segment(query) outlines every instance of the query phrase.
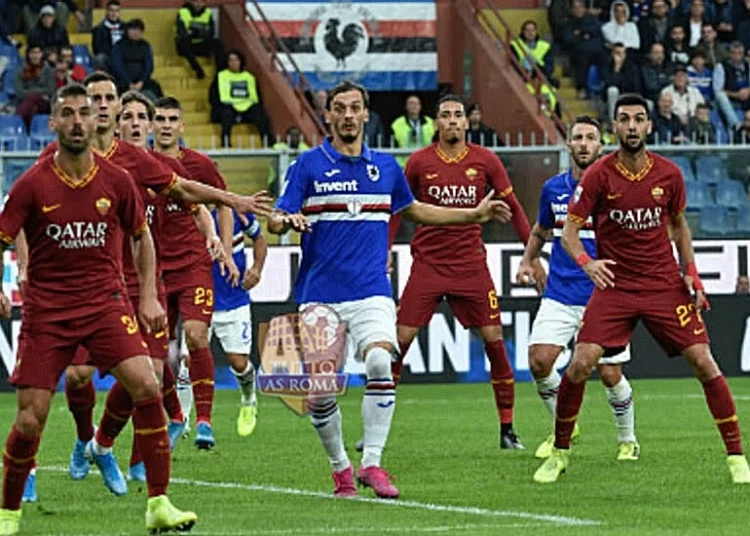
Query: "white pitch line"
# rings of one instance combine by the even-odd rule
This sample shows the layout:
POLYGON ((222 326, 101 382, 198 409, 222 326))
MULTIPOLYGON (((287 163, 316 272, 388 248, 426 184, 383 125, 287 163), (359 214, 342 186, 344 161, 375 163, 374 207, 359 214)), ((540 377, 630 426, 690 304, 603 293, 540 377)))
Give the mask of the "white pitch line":
MULTIPOLYGON (((170 478, 170 484, 179 484, 220 489, 235 489, 256 492, 261 492, 305 497, 339 501, 347 501, 374 504, 411 509, 418 509, 436 512, 441 512, 499 518, 508 517, 568 526, 595 526, 602 525, 600 521, 563 516, 517 511, 494 510, 478 507, 469 507, 454 505, 444 505, 401 500, 392 500, 366 497, 340 498, 335 497, 330 493, 269 485, 247 484, 228 482, 214 482, 177 478, 170 478)), ((68 472, 68 467, 39 467, 39 469, 57 472, 68 472)))

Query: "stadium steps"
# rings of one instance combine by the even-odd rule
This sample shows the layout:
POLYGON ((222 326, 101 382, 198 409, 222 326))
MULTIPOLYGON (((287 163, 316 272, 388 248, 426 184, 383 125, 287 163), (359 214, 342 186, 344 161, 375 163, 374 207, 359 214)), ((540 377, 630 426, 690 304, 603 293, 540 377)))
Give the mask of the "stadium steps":
POLYGON ((563 68, 557 60, 553 75, 560 81, 560 87, 558 90, 558 94, 563 105, 568 112, 574 117, 581 115, 587 115, 598 118, 600 114, 594 100, 578 100, 574 79, 569 76, 565 76, 563 68))

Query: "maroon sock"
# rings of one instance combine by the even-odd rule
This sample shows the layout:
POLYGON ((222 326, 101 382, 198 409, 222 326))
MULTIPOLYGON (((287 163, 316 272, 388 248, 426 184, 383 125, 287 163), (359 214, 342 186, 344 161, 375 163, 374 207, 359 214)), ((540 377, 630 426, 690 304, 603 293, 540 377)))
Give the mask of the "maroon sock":
POLYGON ((96 401, 96 391, 92 380, 79 387, 74 387, 66 381, 65 386, 65 392, 69 410, 75 421, 77 434, 77 438, 85 443, 92 439, 94 434, 93 417, 93 411, 96 401))
POLYGON ((184 420, 180 402, 176 390, 176 379, 173 370, 169 364, 165 362, 163 373, 162 395, 164 407, 170 420, 169 421, 182 423, 184 420))
POLYGON ((29 474, 35 464, 35 458, 40 442, 40 436, 29 437, 21 434, 14 425, 7 439, 3 456, 3 469, 4 477, 3 486, 2 509, 20 510, 24 488, 29 474))
POLYGON ((104 412, 101 419, 100 424, 96 432, 96 442, 103 447, 112 447, 116 439, 127 423, 133 411, 133 401, 130 395, 127 391, 119 382, 115 382, 107 396, 104 412))
POLYGON ((505 346, 504 341, 501 339, 485 345, 485 351, 489 359, 491 380, 496 405, 501 425, 510 428, 513 421, 514 391, 514 374, 508 358, 505 346))
POLYGON ((202 422, 211 423, 211 418, 214 395, 214 384, 215 372, 213 358, 209 348, 190 350, 190 365, 189 369, 191 382, 193 388, 194 404, 196 411, 196 423, 202 422))
POLYGON ((725 445, 728 455, 741 455, 743 451, 741 443, 741 435, 737 417, 735 403, 728 385, 723 375, 721 375, 702 384, 708 406, 718 428, 725 445))
POLYGON ((412 343, 403 344, 399 343, 399 355, 397 359, 391 363, 391 367, 393 382, 397 386, 400 381, 402 375, 403 367, 403 361, 408 350, 412 343))
POLYGON ((585 389, 586 381, 576 383, 572 382, 566 372, 563 376, 558 392, 558 399, 556 408, 555 429, 555 448, 570 449, 571 438, 575 423, 582 404, 585 389))
POLYGON ((133 414, 134 430, 136 449, 143 457, 143 461, 145 465, 148 491, 148 496, 153 497, 166 494, 170 476, 171 456, 167 431, 167 423, 162 401, 159 397, 144 401, 136 402, 133 414))

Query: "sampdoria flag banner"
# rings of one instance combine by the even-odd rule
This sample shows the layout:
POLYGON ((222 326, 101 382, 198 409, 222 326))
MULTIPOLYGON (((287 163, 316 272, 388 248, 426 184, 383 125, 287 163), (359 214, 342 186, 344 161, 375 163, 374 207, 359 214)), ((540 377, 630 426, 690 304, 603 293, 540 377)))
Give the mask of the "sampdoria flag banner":
MULTIPOLYGON (((376 0, 350 2, 336 1, 305 2, 282 0, 262 0, 260 7, 278 35, 291 53, 295 62, 314 89, 327 89, 346 77, 356 81, 372 91, 435 90, 437 86, 436 13, 434 0, 399 2, 376 0)), ((252 3, 247 3, 247 9, 254 18, 259 14, 252 3)), ((281 59, 292 74, 296 71, 283 54, 281 59)))

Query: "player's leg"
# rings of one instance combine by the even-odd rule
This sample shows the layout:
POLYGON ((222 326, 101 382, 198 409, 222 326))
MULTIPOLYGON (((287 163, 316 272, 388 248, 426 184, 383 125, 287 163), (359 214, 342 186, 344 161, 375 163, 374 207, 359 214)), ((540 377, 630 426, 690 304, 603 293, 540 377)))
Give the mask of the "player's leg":
POLYGON ((123 303, 120 311, 116 308, 100 317, 91 328, 91 333, 86 342, 87 347, 102 372, 111 372, 133 401, 134 409, 132 415, 137 448, 143 457, 146 470, 148 501, 146 516, 146 528, 150 530, 190 528, 198 518, 191 512, 182 512, 173 507, 166 496, 171 466, 171 453, 167 431, 167 422, 161 397, 161 388, 151 360, 145 353, 145 344, 141 338, 137 323, 127 303, 123 303))
POLYGON ((669 356, 682 354, 691 366, 697 379, 701 382, 709 409, 719 430, 728 455, 727 461, 734 483, 750 483, 750 470, 742 449, 740 430, 734 400, 728 385, 710 351, 708 334, 699 311, 695 308, 692 297, 684 286, 678 289, 648 295, 649 300, 644 299, 644 325, 654 338, 669 356))
POLYGON ((342 320, 348 324, 348 329, 356 348, 358 359, 363 359, 365 364, 366 383, 362 406, 362 418, 364 427, 363 442, 363 457, 357 476, 359 483, 373 488, 377 496, 384 498, 397 498, 400 492, 391 484, 389 475, 381 466, 381 458, 390 430, 395 409, 395 386, 392 375, 391 366, 397 343, 395 324, 396 316, 395 305, 391 299, 377 296, 349 303, 337 309, 342 320))
POLYGON ((618 450, 617 459, 622 461, 637 460, 640 453, 640 447, 637 441, 634 428, 634 412, 633 391, 629 382, 622 372, 622 362, 630 360, 630 352, 629 348, 622 353, 610 358, 601 358, 598 368, 601 380, 605 388, 606 396, 614 417, 618 441, 618 450))
POLYGON ((255 428, 257 420, 257 402, 255 390, 255 369, 249 358, 252 344, 252 328, 250 318, 250 306, 244 306, 230 311, 214 311, 211 327, 211 331, 219 340, 230 364, 230 368, 237 381, 241 394, 239 415, 237 421, 237 431, 240 436, 245 437, 251 435, 255 428))
POLYGON ((406 285, 400 299, 397 315, 397 332, 398 352, 392 364, 392 376, 396 385, 400 382, 403 369, 403 361, 420 328, 428 325, 438 304, 446 292, 446 282, 430 268, 417 261, 413 265, 406 285))
POLYGON ((69 466, 69 473, 72 479, 80 480, 86 477, 90 468, 90 462, 86 459, 85 452, 86 445, 92 440, 94 435, 93 412, 96 401, 95 387, 92 379, 95 371, 94 367, 86 364, 89 360, 89 354, 83 347, 79 347, 74 358, 73 365, 67 367, 65 371, 65 392, 68 408, 76 423, 76 440, 71 454, 69 466))

